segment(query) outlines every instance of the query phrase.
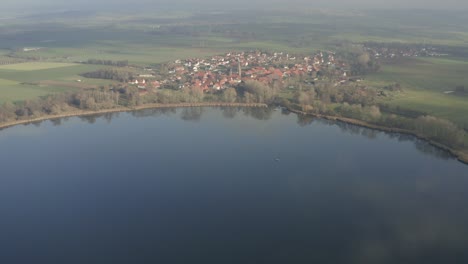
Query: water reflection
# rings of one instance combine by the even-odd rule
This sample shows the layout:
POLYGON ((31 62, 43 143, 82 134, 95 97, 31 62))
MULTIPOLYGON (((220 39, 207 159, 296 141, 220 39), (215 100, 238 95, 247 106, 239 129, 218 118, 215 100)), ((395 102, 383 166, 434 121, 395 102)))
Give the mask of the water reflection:
POLYGON ((197 107, 191 107, 187 108, 183 108, 181 111, 181 119, 187 121, 198 121, 200 120, 202 115, 205 108, 197 107))
POLYGON ((40 127, 43 121, 38 121, 34 122, 31 122, 32 125, 36 127, 40 127))
POLYGON ((224 117, 228 119, 232 119, 235 118, 237 114, 240 110, 240 108, 234 107, 223 107, 221 109, 223 114, 223 118, 224 117))
POLYGON ((118 113, 106 113, 103 115, 104 121, 105 119, 107 123, 110 124, 112 120, 112 118, 117 117, 118 117, 120 113, 116 112, 118 113))
POLYGON ((177 108, 154 108, 152 109, 145 109, 137 111, 130 112, 131 115, 135 117, 153 117, 166 116, 170 116, 177 113, 177 108))
POLYGON ((258 120, 267 120, 271 119, 272 115, 274 111, 274 108, 264 107, 266 108, 261 107, 263 108, 243 108, 243 111, 246 116, 252 117, 258 120))
POLYGON ((379 134, 384 134, 391 138, 399 141, 400 142, 412 142, 417 150, 418 150, 422 153, 434 156, 443 159, 450 159, 454 157, 447 151, 434 146, 423 140, 421 140, 411 135, 406 134, 394 133, 372 129, 367 128, 354 125, 342 122, 335 122, 327 120, 320 120, 320 123, 330 125, 336 125, 344 132, 355 135, 360 135, 365 137, 369 139, 376 139, 379 134))
POLYGON ((335 125, 339 127, 341 131, 346 132, 353 135, 363 135, 363 131, 367 128, 360 127, 352 124, 341 122, 336 122, 336 124, 335 125))
POLYGON ((291 114, 291 112, 286 108, 282 107, 281 109, 281 113, 282 115, 286 115, 286 116, 291 114))
POLYGON ((298 113, 297 118, 297 124, 302 127, 308 126, 312 124, 315 119, 314 117, 307 115, 299 115, 298 113))
POLYGON ((338 122, 328 121, 327 125, 328 124, 331 125, 335 125, 337 126, 344 132, 355 135, 361 135, 367 138, 371 139, 375 139, 379 133, 383 133, 380 131, 376 130, 358 126, 351 124, 342 122, 338 122))
POLYGON ((105 116, 103 115, 88 115, 86 116, 79 116, 79 119, 90 124, 95 124, 97 119, 105 116))
POLYGON ((413 138, 413 141, 416 148, 417 149, 421 152, 428 155, 434 156, 438 158, 447 160, 453 158, 453 157, 449 152, 433 146, 422 140, 416 139, 413 138))
MULTIPOLYGON (((446 160, 454 157, 448 152, 432 145, 423 140, 420 140, 411 135, 385 132, 358 126, 343 122, 339 122, 323 119, 318 119, 314 117, 305 115, 297 115, 297 124, 301 127, 306 127, 311 125, 315 122, 329 126, 337 126, 342 131, 349 134, 362 136, 371 139, 376 139, 379 134, 384 134, 391 138, 401 142, 412 142, 417 150, 422 153, 446 160)), ((200 107, 194 107, 190 108, 161 108, 147 109, 129 112, 130 115, 139 118, 179 115, 180 120, 197 122, 200 121, 206 108, 200 107)), ((222 117, 229 119, 234 119, 239 113, 252 118, 265 121, 271 119, 274 113, 278 113, 287 117, 291 112, 284 108, 279 111, 275 111, 279 108, 250 108, 228 107, 213 107, 222 111, 222 117)), ((77 117, 82 121, 91 124, 96 123, 98 119, 102 118, 107 123, 111 123, 113 118, 117 118, 122 114, 118 112, 110 113, 84 116, 77 117)), ((60 126, 70 118, 65 116, 65 118, 53 119, 49 121, 55 126, 60 126)), ((37 121, 37 122, 28 123, 40 128, 42 123, 47 121, 37 121)))
POLYGON ((65 120, 61 118, 56 118, 58 119, 53 119, 49 121, 54 125, 52 126, 60 126, 62 123, 62 121, 66 121, 65 120))

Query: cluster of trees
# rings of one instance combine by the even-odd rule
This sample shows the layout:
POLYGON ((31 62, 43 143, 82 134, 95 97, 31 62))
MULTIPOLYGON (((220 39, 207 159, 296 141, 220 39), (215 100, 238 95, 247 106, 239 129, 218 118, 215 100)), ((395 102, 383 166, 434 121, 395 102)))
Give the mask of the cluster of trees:
POLYGON ((8 56, 2 56, 0 60, 0 65, 7 65, 12 64, 25 62, 26 60, 21 58, 13 57, 11 57, 7 55, 8 56))
POLYGON ((219 101, 219 96, 208 95, 204 94, 202 90, 198 89, 192 89, 187 87, 179 90, 165 89, 158 90, 158 91, 147 95, 141 98, 141 104, 154 103, 164 104, 187 103, 197 103, 207 101, 219 101))
POLYGON ((391 85, 384 86, 384 89, 391 91, 402 91, 402 88, 400 83, 395 83, 393 84, 389 84, 391 85))
POLYGON ((118 106, 120 94, 118 92, 99 90, 101 91, 96 90, 92 91, 82 91, 75 93, 65 93, 52 95, 38 99, 21 102, 14 104, 10 102, 7 102, 0 107, 0 122, 5 122, 37 118, 49 115, 57 115, 69 112, 78 109, 94 111, 104 109, 110 109, 118 106))
POLYGON ((425 136, 437 142, 439 142, 456 149, 466 148, 467 146, 465 142, 466 135, 467 132, 453 123, 447 120, 427 115, 421 116, 417 118, 410 118, 391 114, 389 115, 382 115, 380 119, 375 122, 376 124, 388 127, 399 128, 409 130, 425 136))
POLYGON ((312 90, 298 92, 295 98, 296 103, 300 106, 302 111, 312 113, 329 115, 346 117, 365 121, 374 124, 386 127, 406 129, 427 137, 433 140, 454 148, 461 148, 465 147, 466 131, 453 123, 447 120, 431 116, 418 114, 418 116, 406 116, 386 113, 381 112, 381 108, 377 105, 372 105, 350 104, 346 102, 337 105, 331 104, 327 104, 314 98, 315 92, 312 90))
POLYGON ((129 64, 128 60, 118 61, 107 60, 97 59, 89 59, 84 63, 88 64, 103 65, 121 67, 125 67, 129 65, 129 64))
POLYGON ((22 102, 14 104, 10 102, 4 103, 0 108, 0 122, 5 122, 24 119, 35 118, 40 117, 46 115, 54 115, 59 114, 63 112, 67 112, 70 108, 70 99, 69 95, 65 94, 61 94, 57 95, 52 95, 47 97, 34 100, 29 100, 22 102))
POLYGON ((377 89, 354 86, 339 86, 335 87, 329 84, 319 84, 312 86, 303 86, 297 91, 291 100, 283 99, 281 104, 293 107, 299 107, 304 112, 327 115, 347 117, 386 127, 406 129, 425 136, 433 140, 454 148, 463 148, 465 143, 466 131, 449 121, 442 119, 426 115, 425 113, 402 109, 399 107, 391 107, 387 105, 378 105, 376 99, 379 95, 377 89))
POLYGON ((14 52, 11 52, 5 56, 8 57, 12 59, 17 60, 20 62, 29 61, 37 61, 41 60, 41 57, 39 56, 32 55, 28 53, 24 53, 20 55, 14 52))
POLYGON ((123 70, 111 69, 100 69, 100 70, 84 73, 80 75, 87 78, 107 79, 110 80, 115 80, 121 82, 127 82, 134 79, 135 78, 134 73, 127 71, 123 70))
POLYGON ((186 103, 209 102, 223 102, 232 103, 236 102, 253 103, 271 103, 275 100, 281 86, 277 85, 269 86, 257 81, 248 81, 241 84, 234 88, 234 87, 211 93, 204 93, 201 89, 187 87, 180 89, 161 89, 156 92, 145 95, 142 99, 141 103, 159 103, 163 104, 170 103, 186 103))
POLYGON ((416 131, 427 136, 432 139, 438 142, 443 142, 450 146, 457 147, 464 146, 464 142, 466 134, 466 132, 458 127, 450 121, 438 118, 431 116, 424 116, 417 118, 414 122, 414 127, 416 131))
POLYGON ((86 110, 93 110, 93 111, 105 109, 109 109, 113 108, 119 104, 119 99, 120 95, 118 92, 104 91, 87 91, 85 92, 81 92, 71 95, 71 101, 69 102, 71 106, 86 110))
POLYGON ((264 84, 258 81, 253 80, 249 80, 241 84, 237 87, 239 94, 243 97, 240 99, 246 103, 272 103, 275 99, 277 95, 281 88, 281 86, 277 83, 270 86, 264 84))
POLYGON ((342 46, 339 51, 338 54, 339 57, 344 59, 348 62, 350 66, 350 70, 352 75, 363 75, 379 71, 380 69, 380 63, 372 56, 368 53, 362 45, 347 44, 342 46))
POLYGON ((233 103, 237 101, 238 97, 238 96, 237 92, 235 88, 229 88, 225 90, 224 91, 221 98, 223 102, 233 103))
POLYGON ((314 109, 310 106, 318 105, 325 105, 333 103, 338 104, 346 103, 351 104, 358 104, 366 106, 374 105, 379 94, 376 89, 368 87, 362 87, 358 85, 339 86, 335 86, 331 83, 322 83, 312 86, 303 86, 294 94, 294 102, 300 105, 304 109, 314 109))
POLYGON ((368 52, 364 52, 360 54, 353 54, 354 57, 352 59, 350 64, 351 70, 351 74, 354 75, 363 75, 368 74, 373 72, 377 72, 380 68, 380 64, 376 60, 371 58, 371 57, 368 52))

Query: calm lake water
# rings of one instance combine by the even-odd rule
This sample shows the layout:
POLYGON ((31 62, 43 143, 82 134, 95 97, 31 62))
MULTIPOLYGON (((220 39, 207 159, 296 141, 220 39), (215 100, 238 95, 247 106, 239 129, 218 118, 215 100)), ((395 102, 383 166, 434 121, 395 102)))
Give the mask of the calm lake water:
POLYGON ((47 121, 34 125, 18 126, 0 131, 0 263, 312 263, 468 263, 468 167, 443 152, 409 136, 393 135, 344 124, 312 119, 269 109, 235 109, 194 108, 154 110, 47 121))

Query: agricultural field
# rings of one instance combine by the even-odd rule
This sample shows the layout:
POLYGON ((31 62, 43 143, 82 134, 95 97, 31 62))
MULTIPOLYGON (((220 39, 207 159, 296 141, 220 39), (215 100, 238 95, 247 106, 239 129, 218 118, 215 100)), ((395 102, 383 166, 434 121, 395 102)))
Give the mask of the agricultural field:
POLYGON ((28 63, 14 64, 0 67, 0 104, 9 101, 14 102, 37 98, 38 97, 60 92, 73 91, 82 88, 88 88, 111 83, 110 81, 102 80, 87 79, 79 76, 79 74, 92 70, 95 70, 101 67, 94 65, 84 65, 55 63, 28 63), (76 80, 81 80, 80 84, 76 80))
POLYGON ((448 119, 464 127, 468 127, 468 96, 459 95, 453 92, 457 86, 464 86, 468 88, 468 61, 448 58, 410 58, 397 61, 383 66, 380 72, 367 77, 369 82, 400 83, 404 90, 402 94, 386 102, 391 105, 398 106, 402 108, 423 112, 432 115, 448 119))
POLYGON ((382 68, 382 71, 371 77, 382 80, 402 82, 407 88, 423 90, 429 90, 435 92, 442 92, 453 91, 457 86, 462 85, 468 86, 468 60, 462 60, 446 58, 405 58, 386 63, 382 68))
MULTIPOLYGON (((103 67, 102 66, 94 65, 72 65, 64 64, 67 66, 32 70, 20 70, 0 69, 0 79, 3 79, 15 81, 22 83, 29 82, 36 82, 44 80, 61 80, 72 77, 85 72, 95 70, 103 67)), ((16 65, 15 67, 21 67, 16 65)))
POLYGON ((19 63, 7 65, 4 65, 0 66, 0 71, 4 70, 21 71, 31 71, 42 70, 60 68, 72 66, 74 66, 77 64, 56 63, 42 62, 29 62, 25 63, 19 63))
POLYGON ((89 59, 95 59, 119 61, 128 60, 130 64, 141 66, 145 66, 174 60, 179 58, 196 57, 206 57, 212 55, 223 53, 222 49, 201 48, 189 46, 188 47, 166 46, 153 45, 149 42, 148 44, 122 43, 101 43, 98 45, 90 45, 79 48, 69 47, 65 47, 50 49, 46 49, 33 52, 18 52, 17 55, 23 57, 31 56, 45 58, 51 61, 63 63, 68 63, 83 62, 89 59))
POLYGON ((6 80, 0 79, 0 104, 7 102, 14 102, 21 101, 38 98, 38 97, 61 92, 70 91, 70 89, 68 88, 53 86, 32 85, 24 84, 19 83, 6 80))

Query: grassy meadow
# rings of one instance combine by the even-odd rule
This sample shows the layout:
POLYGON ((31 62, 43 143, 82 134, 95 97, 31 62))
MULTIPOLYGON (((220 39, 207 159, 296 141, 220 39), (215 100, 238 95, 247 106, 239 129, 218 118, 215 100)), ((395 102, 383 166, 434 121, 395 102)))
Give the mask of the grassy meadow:
POLYGON ((30 71, 45 70, 49 69, 62 68, 66 67, 75 66, 75 64, 57 63, 37 62, 30 62, 26 63, 19 63, 7 65, 0 66, 0 71, 2 70, 21 71, 30 71))
POLYGON ((464 127, 468 127, 468 96, 459 95, 452 93, 458 85, 468 87, 468 61, 448 58, 407 58, 390 63, 383 66, 380 72, 367 77, 368 81, 376 83, 380 82, 387 83, 400 83, 404 89, 403 93, 387 102, 388 104, 407 109, 423 112, 432 115, 450 120, 464 127))
POLYGON ((63 92, 67 90, 66 88, 62 87, 45 86, 24 84, 13 80, 0 79, 0 103, 9 102, 21 101, 35 98, 53 93, 63 92))
POLYGON ((111 83, 105 80, 97 80, 84 78, 78 75, 84 72, 100 68, 99 66, 93 65, 66 64, 62 63, 40 63, 35 62, 31 63, 27 63, 13 64, 0 67, 0 104, 9 101, 14 102, 32 99, 50 94, 69 91, 79 89, 80 86, 85 87, 88 85, 102 85, 111 83), (77 80, 83 80, 78 86, 77 80))

